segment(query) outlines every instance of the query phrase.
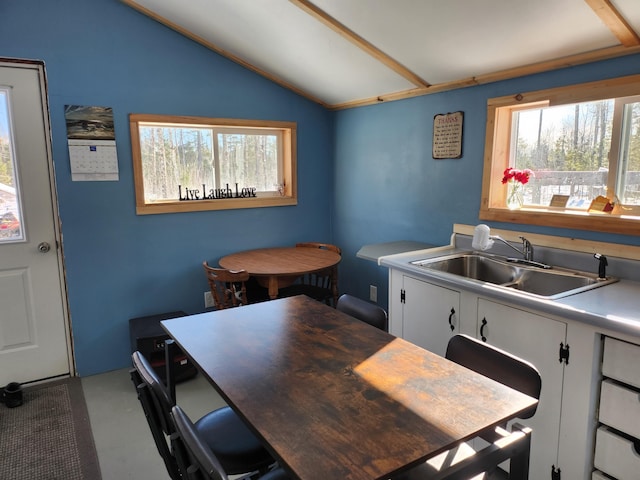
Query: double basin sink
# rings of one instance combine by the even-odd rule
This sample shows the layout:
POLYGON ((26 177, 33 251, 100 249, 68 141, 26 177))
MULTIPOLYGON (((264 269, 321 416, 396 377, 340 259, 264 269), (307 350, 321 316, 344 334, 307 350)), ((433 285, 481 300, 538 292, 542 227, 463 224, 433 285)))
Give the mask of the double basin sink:
POLYGON ((466 252, 410 262, 414 265, 431 270, 459 276, 469 280, 473 280, 486 283, 553 300, 571 295, 616 282, 618 278, 610 277, 601 280, 596 274, 557 267, 551 267, 533 262, 529 264, 519 260, 474 252, 466 252))

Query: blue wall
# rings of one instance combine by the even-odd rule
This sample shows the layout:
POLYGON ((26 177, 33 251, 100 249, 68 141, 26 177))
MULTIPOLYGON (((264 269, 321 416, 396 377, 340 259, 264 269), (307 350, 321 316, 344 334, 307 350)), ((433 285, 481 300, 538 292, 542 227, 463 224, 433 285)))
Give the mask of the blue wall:
MULTIPOLYGON (((332 241, 343 248, 339 289, 367 299, 369 284, 377 284, 379 303, 387 305, 387 270, 354 256, 362 245, 401 239, 447 244, 454 223, 477 224, 480 199, 487 98, 630 74, 640 73, 639 55, 481 86, 331 113, 213 53, 114 0, 13 0, 0 2, 0 56, 39 59, 46 61, 59 206, 63 225, 65 257, 76 361, 81 376, 129 365, 128 318, 176 309, 193 313, 201 310, 206 283, 199 264, 205 259, 214 262, 226 253, 248 248, 290 244, 304 240, 332 241), (297 121, 298 125, 298 172, 299 202, 298 206, 214 212, 136 216, 135 209, 128 113, 152 113, 297 121), (119 182, 71 182, 63 110, 65 104, 111 106, 114 110, 120 174, 119 182), (460 110, 464 112, 463 158, 456 160, 432 160, 431 151, 433 115, 460 110)), ((640 237, 495 223, 494 227, 638 245, 640 237)))
POLYGON ((81 376, 129 366, 128 318, 180 309, 190 313, 202 311, 206 281, 201 265, 204 259, 214 263, 228 252, 265 246, 291 245, 298 241, 331 241, 331 227, 333 115, 321 107, 253 73, 166 28, 115 0, 9 0, 0 4, 0 56, 44 60, 48 77, 54 161, 61 219, 73 336, 77 369, 81 376), (128 113, 148 113, 294 121, 298 124, 298 178, 299 200, 298 206, 177 214, 136 216, 128 113), (120 177, 118 182, 71 182, 64 116, 65 104, 109 106, 113 107, 120 177))
MULTIPOLYGON (((437 245, 448 244, 454 223, 474 225, 479 222, 487 102, 489 98, 640 73, 640 55, 627 57, 501 82, 355 109, 340 111, 336 113, 335 180, 334 242, 344 248, 340 276, 341 285, 357 296, 368 299, 370 283, 378 286, 378 302, 387 306, 387 270, 372 263, 355 257, 355 253, 364 244, 402 240, 415 240, 437 245), (463 157, 455 160, 433 160, 431 148, 434 115, 456 111, 464 111, 463 157)), ((493 227, 545 234, 635 245, 640 245, 640 236, 628 236, 511 224, 492 223, 493 227)))

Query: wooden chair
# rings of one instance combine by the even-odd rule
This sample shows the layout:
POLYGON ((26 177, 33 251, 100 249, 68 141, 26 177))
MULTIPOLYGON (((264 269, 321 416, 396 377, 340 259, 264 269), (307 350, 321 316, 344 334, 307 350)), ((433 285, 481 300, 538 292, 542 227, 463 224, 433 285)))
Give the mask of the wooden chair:
POLYGON ((359 319, 375 327, 384 331, 388 331, 388 316, 386 311, 381 307, 375 304, 347 294, 343 294, 339 298, 336 304, 336 309, 342 312, 359 319))
POLYGON ((216 309, 224 309, 248 304, 246 284, 250 277, 249 273, 245 271, 233 271, 220 268, 210 267, 205 260, 203 265, 216 309))
MULTIPOLYGON (((263 446, 260 441, 230 407, 226 406, 208 413, 196 422, 194 427, 209 449, 217 458, 227 475, 241 475, 256 471, 265 472, 275 461, 263 446)), ((159 452, 172 479, 177 480, 185 478, 180 476, 177 458, 169 447, 169 440, 176 430, 170 411, 175 405, 168 391, 144 356, 137 351, 132 354, 133 368, 130 374, 159 452)))
MULTIPOLYGON (((228 476, 215 454, 211 451, 193 423, 182 409, 178 406, 173 406, 171 414, 177 433, 171 437, 171 443, 176 456, 179 469, 185 480, 228 480, 228 476)), ((250 477, 262 480, 284 480, 289 478, 282 469, 278 468, 258 477, 250 477)))
MULTIPOLYGON (((511 433, 501 426, 482 433, 479 437, 490 444, 477 452, 469 443, 463 443, 454 451, 446 452, 393 479, 395 480, 416 480, 421 478, 438 479, 509 479, 528 480, 529 456, 532 430, 514 422, 511 433), (510 459, 509 474, 501 469, 498 464, 510 459)), ((536 368, 528 362, 497 348, 466 335, 454 335, 447 345, 446 358, 474 371, 539 400, 541 388, 541 377, 536 368)), ((519 418, 524 419, 532 417, 537 410, 537 405, 522 413, 519 418)))
MULTIPOLYGON (((278 293, 278 297, 288 297, 303 294, 322 302, 335 307, 338 300, 338 265, 318 272, 307 274, 300 278, 299 281, 287 287, 280 289, 278 293)), ((341 255, 341 249, 335 245, 325 243, 313 242, 296 243, 296 248, 316 248, 329 250, 341 255)))

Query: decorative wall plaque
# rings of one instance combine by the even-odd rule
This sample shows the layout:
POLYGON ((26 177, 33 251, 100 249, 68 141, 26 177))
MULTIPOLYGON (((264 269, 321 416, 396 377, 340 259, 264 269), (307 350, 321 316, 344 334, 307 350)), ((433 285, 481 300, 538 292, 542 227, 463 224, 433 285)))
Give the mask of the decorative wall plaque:
POLYGON ((454 113, 438 114, 434 116, 433 137, 433 159, 456 159, 462 157, 463 111, 453 112, 454 113))

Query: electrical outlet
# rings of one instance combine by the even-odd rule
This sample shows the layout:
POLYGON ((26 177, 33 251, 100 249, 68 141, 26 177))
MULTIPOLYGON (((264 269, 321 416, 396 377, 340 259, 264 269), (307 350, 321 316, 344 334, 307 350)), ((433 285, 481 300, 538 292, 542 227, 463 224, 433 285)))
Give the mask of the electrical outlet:
POLYGON ((214 303, 212 295, 210 291, 205 291, 204 294, 204 300, 205 308, 207 308, 214 307, 214 303))
POLYGON ((377 302, 377 286, 373 285, 370 285, 370 300, 373 302, 377 302))

